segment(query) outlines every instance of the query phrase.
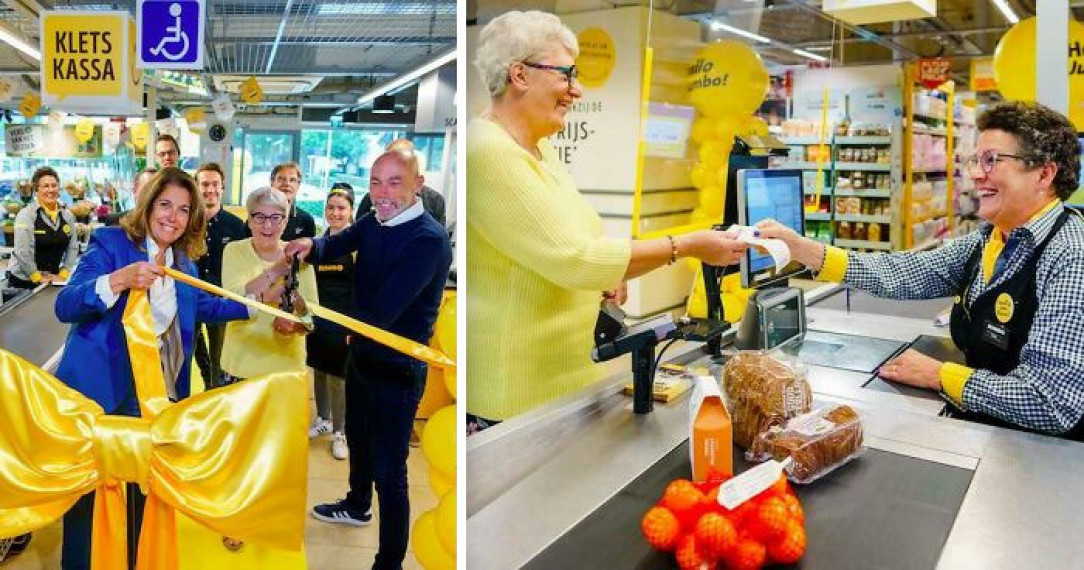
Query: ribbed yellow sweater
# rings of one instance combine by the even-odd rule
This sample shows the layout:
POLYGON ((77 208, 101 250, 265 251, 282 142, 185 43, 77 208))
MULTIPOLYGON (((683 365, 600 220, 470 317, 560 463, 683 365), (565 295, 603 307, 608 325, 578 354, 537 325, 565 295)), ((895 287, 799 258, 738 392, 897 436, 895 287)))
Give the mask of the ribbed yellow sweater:
POLYGON ((468 126, 466 196, 467 284, 467 407, 471 414, 502 421, 579 389, 599 378, 589 355, 602 291, 619 285, 630 260, 630 240, 603 237, 601 218, 582 197, 548 140, 539 143, 541 162, 519 146, 503 128, 487 119, 475 119, 468 126))

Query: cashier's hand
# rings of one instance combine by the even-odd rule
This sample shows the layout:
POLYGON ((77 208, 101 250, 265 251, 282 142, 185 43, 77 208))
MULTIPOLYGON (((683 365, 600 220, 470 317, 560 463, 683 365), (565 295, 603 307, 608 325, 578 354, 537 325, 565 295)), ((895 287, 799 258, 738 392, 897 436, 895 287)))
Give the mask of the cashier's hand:
POLYGON ((792 229, 772 219, 767 219, 755 224, 756 237, 781 240, 787 245, 793 259, 815 272, 820 271, 822 262, 825 258, 825 246, 817 241, 800 235, 792 229))
POLYGON ((626 302, 628 294, 627 291, 627 281, 622 281, 618 287, 612 290, 604 291, 603 294, 603 299, 612 300, 618 305, 622 305, 626 302))
POLYGON ((726 266, 738 263, 745 254, 748 247, 746 243, 735 240, 729 233, 712 230, 699 230, 676 238, 680 257, 690 256, 697 258, 713 266, 726 266))
POLYGON ((880 367, 878 374, 883 378, 911 386, 941 391, 940 369, 943 363, 912 349, 908 349, 897 357, 889 361, 880 367))

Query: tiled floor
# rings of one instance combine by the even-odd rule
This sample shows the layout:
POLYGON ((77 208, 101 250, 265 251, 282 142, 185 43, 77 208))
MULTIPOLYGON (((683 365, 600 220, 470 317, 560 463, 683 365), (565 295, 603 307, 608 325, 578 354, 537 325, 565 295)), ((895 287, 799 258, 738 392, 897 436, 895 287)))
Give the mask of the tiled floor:
MULTIPOLYGON (((378 543, 378 521, 367 527, 360 528, 322 523, 306 515, 305 530, 305 544, 309 566, 312 570, 367 570, 371 566, 378 543)), ((347 491, 348 462, 335 460, 330 453, 330 436, 325 436, 311 442, 309 456, 308 505, 335 500, 344 497, 347 491)), ((28 551, 0 565, 1 570, 51 570, 59 568, 61 533, 61 526, 59 522, 35 533, 28 551)), ((437 498, 428 484, 428 466, 419 448, 412 448, 408 462, 412 523, 420 514, 437 506, 437 498)), ((408 570, 421 570, 421 566, 409 551, 403 567, 408 570)), ((379 504, 373 506, 375 515, 379 517, 379 504)))

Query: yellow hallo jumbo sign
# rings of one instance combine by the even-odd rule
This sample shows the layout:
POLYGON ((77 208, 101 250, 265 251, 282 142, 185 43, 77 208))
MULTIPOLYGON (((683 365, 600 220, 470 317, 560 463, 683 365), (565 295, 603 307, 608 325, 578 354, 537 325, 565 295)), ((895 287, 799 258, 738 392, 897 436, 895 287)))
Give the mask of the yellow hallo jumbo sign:
POLYGON ((127 12, 50 12, 42 12, 41 22, 42 64, 41 70, 43 103, 54 109, 83 113, 100 112, 115 114, 139 114, 142 108, 142 73, 131 60, 134 56, 135 28, 132 18, 127 12))

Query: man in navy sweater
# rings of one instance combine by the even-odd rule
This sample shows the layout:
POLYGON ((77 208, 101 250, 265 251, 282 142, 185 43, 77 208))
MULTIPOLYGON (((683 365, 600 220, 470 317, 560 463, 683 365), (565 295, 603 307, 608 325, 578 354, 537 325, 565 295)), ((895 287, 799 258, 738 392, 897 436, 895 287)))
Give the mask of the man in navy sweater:
MULTIPOLYGON (((337 235, 315 239, 301 238, 287 244, 286 255, 300 254, 310 264, 356 252, 353 317, 378 327, 427 345, 432 334, 452 258, 447 231, 423 207, 415 192, 422 183, 414 153, 390 150, 376 159, 370 172, 370 190, 375 208, 337 235)), ((350 490, 345 500, 313 507, 312 515, 321 521, 361 526, 371 523, 373 486, 380 500, 380 546, 372 569, 400 569, 407 549, 409 530, 409 505, 406 464, 414 416, 424 389, 427 369, 425 364, 365 338, 352 337, 346 381, 346 433, 350 459, 350 490)))

